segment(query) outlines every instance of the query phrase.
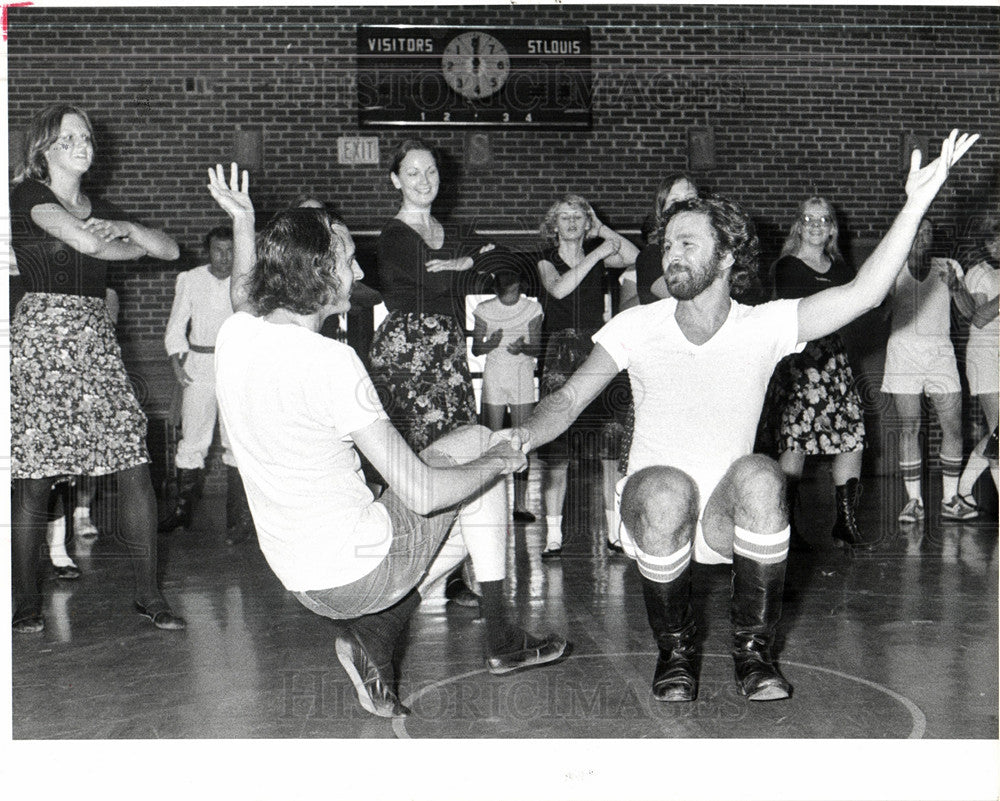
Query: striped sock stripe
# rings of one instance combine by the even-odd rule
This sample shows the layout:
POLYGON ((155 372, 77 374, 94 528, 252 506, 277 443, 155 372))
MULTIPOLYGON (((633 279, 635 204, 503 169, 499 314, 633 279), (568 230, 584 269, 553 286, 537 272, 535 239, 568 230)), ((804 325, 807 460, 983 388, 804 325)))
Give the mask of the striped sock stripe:
POLYGON ((735 527, 734 548, 734 553, 763 564, 774 564, 785 560, 787 556, 790 531, 790 526, 776 533, 768 534, 755 533, 739 527, 735 527))
POLYGON ((647 554, 636 546, 636 560, 638 569, 643 576, 652 581, 659 583, 667 583, 676 579, 691 561, 691 543, 687 543, 681 548, 668 556, 660 557, 647 554))
POLYGON ((920 461, 912 462, 906 462, 900 461, 899 465, 902 477, 904 481, 909 480, 919 480, 921 473, 921 467, 922 465, 920 461))
POLYGON ((939 454, 942 472, 943 475, 957 477, 961 475, 963 462, 961 457, 949 457, 939 454))

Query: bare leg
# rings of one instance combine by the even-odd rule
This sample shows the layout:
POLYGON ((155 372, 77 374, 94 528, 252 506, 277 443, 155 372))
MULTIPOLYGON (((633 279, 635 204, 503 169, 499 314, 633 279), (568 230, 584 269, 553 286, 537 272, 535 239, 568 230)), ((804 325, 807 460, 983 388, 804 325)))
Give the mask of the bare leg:
POLYGON ((562 547, 562 513, 567 487, 568 461, 561 459, 559 460, 545 460, 543 471, 543 496, 546 521, 546 542, 543 554, 549 553, 558 554, 562 547))
MULTIPOLYGON (((514 474, 513 478, 514 498, 514 511, 523 515, 528 512, 526 502, 528 484, 529 468, 522 472, 514 474)), ((510 407, 511 420, 513 427, 522 427, 529 417, 534 407, 534 403, 514 405, 510 407)))
POLYGON ((996 460, 989 460, 982 455, 983 449, 993 432, 997 428, 1000 405, 997 393, 989 393, 976 396, 987 423, 988 433, 977 443, 969 457, 959 483, 959 494, 964 497, 971 496, 975 484, 981 474, 986 468, 990 467, 993 479, 997 483, 997 467, 996 460))

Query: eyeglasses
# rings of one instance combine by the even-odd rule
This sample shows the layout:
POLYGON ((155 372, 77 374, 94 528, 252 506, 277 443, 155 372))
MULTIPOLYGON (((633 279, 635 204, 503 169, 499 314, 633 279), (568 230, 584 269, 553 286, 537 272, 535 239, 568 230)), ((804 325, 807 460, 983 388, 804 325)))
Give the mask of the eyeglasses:
POLYGON ((76 147, 77 143, 81 143, 89 146, 93 146, 92 137, 88 134, 84 134, 80 136, 73 134, 68 134, 58 138, 53 144, 63 150, 70 150, 76 147))
POLYGON ((807 214, 800 217, 805 226, 816 225, 828 226, 832 223, 832 219, 830 217, 823 215, 812 215, 807 214))

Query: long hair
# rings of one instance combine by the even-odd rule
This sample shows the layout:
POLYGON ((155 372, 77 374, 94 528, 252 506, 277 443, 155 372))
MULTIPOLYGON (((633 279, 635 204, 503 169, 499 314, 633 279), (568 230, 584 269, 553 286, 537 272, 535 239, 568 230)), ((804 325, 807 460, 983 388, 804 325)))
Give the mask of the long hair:
POLYGON ((338 258, 342 258, 340 240, 332 233, 323 210, 303 208, 286 210, 275 215, 258 235, 256 245, 257 260, 250 282, 249 299, 262 315, 280 308, 299 314, 310 314, 320 309, 343 289, 335 270, 338 258))
POLYGON ((568 205, 582 211, 585 217, 586 232, 589 233, 591 207, 585 198, 576 194, 567 194, 550 206, 538 230, 542 238, 553 244, 558 244, 557 223, 559 206, 568 205))
POLYGON ((26 137, 22 165, 15 177, 14 183, 19 183, 27 179, 33 179, 45 183, 50 179, 45 153, 58 138, 64 116, 71 114, 81 117, 87 127, 93 144, 94 135, 92 124, 87 113, 78 107, 70 104, 54 104, 45 108, 32 119, 26 137))
POLYGON ((675 215, 685 212, 701 213, 708 218, 719 253, 730 252, 734 260, 730 274, 730 296, 740 302, 756 301, 760 294, 759 262, 760 244, 752 218, 737 203, 718 196, 711 196, 693 198, 672 204, 660 232, 660 241, 664 242, 664 233, 666 226, 675 215))
POLYGON ((823 251, 832 262, 844 260, 838 245, 839 231, 836 212, 831 203, 821 196, 814 196, 807 199, 800 204, 797 210, 795 219, 786 238, 781 250, 780 256, 796 254, 801 246, 804 224, 802 219, 805 213, 806 207, 810 205, 818 205, 823 207, 823 214, 831 220, 831 226, 829 236, 823 251))
POLYGON ((680 181, 686 181, 694 191, 696 197, 699 193, 698 186, 689 174, 685 172, 676 172, 669 175, 660 182, 654 201, 652 211, 652 217, 655 222, 648 239, 650 243, 658 242, 658 236, 663 227, 664 215, 667 210, 665 203, 674 185, 680 181))

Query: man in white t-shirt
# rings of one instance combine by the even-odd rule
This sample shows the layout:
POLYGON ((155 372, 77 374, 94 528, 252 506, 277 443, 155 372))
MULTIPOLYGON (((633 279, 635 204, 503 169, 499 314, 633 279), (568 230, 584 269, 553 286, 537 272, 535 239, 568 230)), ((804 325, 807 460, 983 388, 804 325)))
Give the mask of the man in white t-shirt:
POLYGON ((774 663, 770 651, 780 614, 789 532, 782 473, 774 460, 751 452, 767 384, 776 363, 804 343, 829 334, 883 301, 905 259, 920 219, 956 162, 977 138, 952 132, 942 145, 941 157, 921 170, 919 153, 914 154, 906 186, 908 198, 893 226, 851 283, 804 298, 749 307, 734 301, 757 270, 759 245, 750 217, 735 204, 719 198, 685 200, 672 208, 662 234, 663 268, 671 298, 623 312, 595 334, 593 353, 564 387, 540 403, 525 427, 509 432, 531 449, 556 438, 622 369, 629 369, 635 405, 635 429, 627 475, 620 492, 621 541, 628 555, 638 563, 649 622, 660 651, 651 688, 657 701, 691 701, 697 696, 695 629, 690 602, 690 562, 732 563, 733 656, 738 690, 751 701, 787 699, 791 688, 774 663))
POLYGON ((503 477, 523 468, 527 460, 516 445, 502 438, 491 446, 490 431, 474 425, 453 431, 416 456, 390 423, 364 367, 351 347, 318 334, 325 317, 349 310, 352 283, 361 277, 347 227, 322 210, 294 209, 276 215, 259 234, 254 251, 254 215, 245 171, 240 186, 235 165, 228 186, 221 165, 210 171, 210 192, 234 220, 233 316, 223 324, 216 342, 217 392, 220 408, 244 482, 261 549, 274 573, 306 608, 343 624, 336 642, 337 656, 354 685, 363 709, 385 718, 408 713, 395 694, 392 661, 397 642, 420 597, 420 591, 448 573, 470 554, 482 590, 480 607, 485 623, 487 669, 500 675, 560 658, 568 643, 554 634, 537 639, 508 621, 504 589, 507 537, 507 499, 503 477), (361 450, 389 486, 377 499, 359 469, 361 450))

